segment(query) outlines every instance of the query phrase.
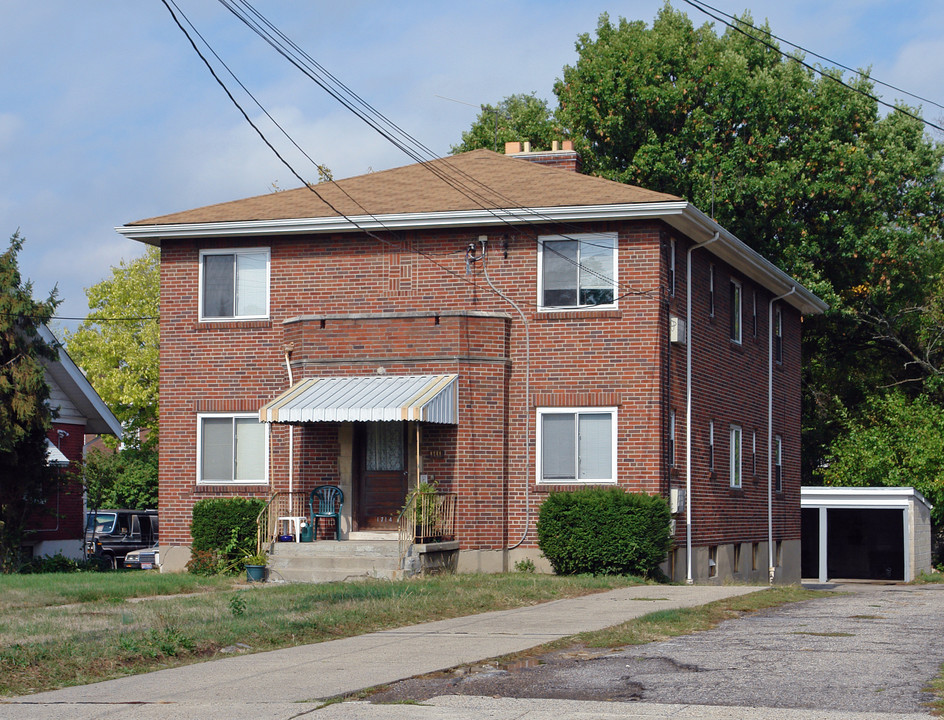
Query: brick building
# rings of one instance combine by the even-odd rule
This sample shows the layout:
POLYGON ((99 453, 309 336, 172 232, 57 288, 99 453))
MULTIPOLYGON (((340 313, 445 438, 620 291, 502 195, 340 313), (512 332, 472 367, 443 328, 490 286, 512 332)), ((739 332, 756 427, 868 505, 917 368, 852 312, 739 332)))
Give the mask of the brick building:
POLYGON ((161 247, 161 407, 160 506, 163 541, 186 542, 192 506, 199 498, 307 490, 318 484, 338 484, 345 490, 342 535, 393 527, 407 489, 423 477, 458 495, 459 568, 499 570, 527 556, 539 561, 533 525, 542 500, 552 490, 595 484, 661 494, 674 503, 677 545, 666 566, 675 578, 767 578, 770 558, 781 580, 799 579, 800 504, 800 315, 824 311, 821 301, 683 199, 577 173, 578 155, 565 143, 565 149, 534 153, 510 146, 507 156, 481 150, 420 164, 139 221, 118 228, 123 235, 161 247))
POLYGON ((78 559, 83 557, 83 545, 85 514, 84 492, 81 480, 77 476, 85 451, 85 435, 122 435, 121 425, 50 330, 44 326, 39 326, 39 334, 46 343, 57 347, 60 357, 55 361, 44 361, 46 381, 50 389, 50 404, 56 411, 56 416, 47 435, 48 451, 48 464, 56 468, 56 478, 48 493, 44 511, 32 517, 28 523, 24 544, 26 552, 35 557, 60 553, 65 556, 78 559))

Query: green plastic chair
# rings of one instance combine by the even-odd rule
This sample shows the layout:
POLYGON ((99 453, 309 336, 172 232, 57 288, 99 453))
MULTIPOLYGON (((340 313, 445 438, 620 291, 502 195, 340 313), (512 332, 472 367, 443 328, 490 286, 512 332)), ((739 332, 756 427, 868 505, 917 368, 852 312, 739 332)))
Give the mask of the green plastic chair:
POLYGON ((315 488, 310 494, 309 505, 315 540, 318 536, 318 523, 320 518, 335 518, 336 540, 340 540, 340 514, 344 499, 343 492, 338 486, 330 485, 323 485, 315 488))

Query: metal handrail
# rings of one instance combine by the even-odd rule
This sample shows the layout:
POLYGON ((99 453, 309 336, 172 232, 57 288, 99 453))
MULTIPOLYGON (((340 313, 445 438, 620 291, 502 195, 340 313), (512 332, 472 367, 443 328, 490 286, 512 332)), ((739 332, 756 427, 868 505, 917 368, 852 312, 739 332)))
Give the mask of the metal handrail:
POLYGON ((270 496, 265 506, 257 517, 257 553, 270 552, 278 536, 278 517, 309 517, 308 502, 309 493, 301 492, 287 492, 277 491, 270 496))
POLYGON ((429 492, 414 492, 410 493, 398 519, 399 558, 401 567, 413 544, 424 542, 435 542, 455 539, 457 493, 429 492))

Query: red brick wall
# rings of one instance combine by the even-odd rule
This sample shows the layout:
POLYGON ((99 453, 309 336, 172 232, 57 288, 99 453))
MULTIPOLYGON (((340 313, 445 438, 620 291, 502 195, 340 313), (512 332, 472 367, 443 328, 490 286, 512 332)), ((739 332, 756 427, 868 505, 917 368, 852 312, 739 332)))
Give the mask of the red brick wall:
POLYGON ((57 446, 72 463, 69 467, 58 469, 56 478, 48 488, 46 505, 43 512, 31 518, 27 526, 31 532, 26 538, 30 541, 56 541, 80 539, 83 535, 84 515, 82 482, 74 476, 79 470, 83 454, 84 440, 84 426, 62 423, 55 423, 46 435, 52 443, 57 446), (69 434, 60 438, 57 431, 62 430, 69 434))
MULTIPOLYGON (((407 232, 381 241, 356 234, 214 242, 213 247, 271 246, 271 319, 262 322, 198 322, 198 244, 170 240, 162 247, 161 508, 163 536, 173 542, 187 540, 191 505, 200 496, 235 493, 262 496, 287 486, 287 427, 271 426, 270 487, 196 487, 196 413, 214 411, 254 411, 288 386, 283 348, 294 342, 291 358, 295 376, 371 374, 381 367, 390 373, 459 373, 459 427, 424 426, 424 453, 429 450, 423 470, 460 495, 460 536, 464 548, 497 548, 519 539, 527 526, 531 546, 537 509, 549 488, 535 482, 534 443, 536 407, 615 405, 618 409, 618 483, 627 489, 661 493, 684 482, 684 346, 668 346, 668 312, 684 317, 685 238, 678 238, 676 296, 666 294, 668 231, 660 222, 632 222, 542 228, 541 234, 619 231, 619 308, 611 311, 537 313, 537 235, 528 229, 407 232), (467 270, 464 249, 481 234, 489 234, 488 273, 493 283, 526 312, 530 334, 530 399, 525 396, 525 329, 515 309, 489 289, 480 261, 467 270), (678 411, 678 467, 669 475, 666 440, 669 406, 678 411)), ((750 308, 754 284, 743 278, 745 317, 743 346, 733 348, 728 338, 727 291, 731 269, 716 260, 716 318, 707 318, 708 251, 695 250, 693 312, 695 392, 693 431, 696 545, 766 538, 766 304, 770 294, 758 288, 758 339, 751 337, 750 308), (760 479, 755 483, 746 452, 743 490, 729 490, 727 467, 728 427, 733 421, 743 425, 745 450, 756 427, 760 479), (716 421, 716 473, 708 477, 705 438, 709 417, 716 421)), ((784 435, 786 493, 775 501, 776 523, 785 540, 799 535, 799 317, 784 304, 785 363, 776 370, 775 421, 784 435)), ((296 434, 296 488, 337 478, 336 433, 311 426, 296 434)))
MULTIPOLYGON (((693 252, 693 293, 692 314, 688 327, 693 357, 692 482, 693 545, 712 545, 735 542, 758 542, 767 540, 768 307, 772 294, 700 248, 693 252), (730 340, 730 305, 729 288, 732 278, 742 283, 742 343, 738 345, 730 340), (739 425, 742 430, 742 489, 730 488, 730 425, 739 425), (708 294, 710 264, 715 266, 715 316, 710 316, 708 294), (709 422, 713 420, 715 425, 714 472, 708 469, 709 422), (756 473, 752 471, 752 436, 756 432, 756 473), (753 315, 755 292, 757 312, 755 337, 753 315)), ((773 366, 773 433, 783 436, 784 492, 773 496, 774 540, 799 540, 800 446, 800 320, 799 313, 783 301, 777 303, 783 312, 784 362, 773 366)), ((671 486, 685 487, 685 347, 674 345, 670 348, 671 360, 670 406, 677 412, 677 464, 671 472, 671 486)), ((669 302, 672 313, 685 318, 685 263, 689 244, 679 239, 677 246, 677 293, 669 302)), ((680 515, 679 542, 683 542, 684 515, 680 515)))

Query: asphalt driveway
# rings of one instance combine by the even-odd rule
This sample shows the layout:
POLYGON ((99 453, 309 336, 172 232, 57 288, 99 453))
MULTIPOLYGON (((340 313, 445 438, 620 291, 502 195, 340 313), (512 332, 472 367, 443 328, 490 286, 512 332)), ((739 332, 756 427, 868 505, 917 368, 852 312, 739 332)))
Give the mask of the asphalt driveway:
POLYGON ((852 584, 832 587, 839 592, 830 596, 729 620, 713 630, 613 652, 573 649, 541 657, 540 664, 509 669, 487 663, 438 676, 402 681, 372 700, 418 700, 447 695, 613 701, 665 704, 811 709, 842 712, 929 713, 926 703, 934 699, 926 685, 939 674, 944 658, 944 585, 919 586, 852 584))

